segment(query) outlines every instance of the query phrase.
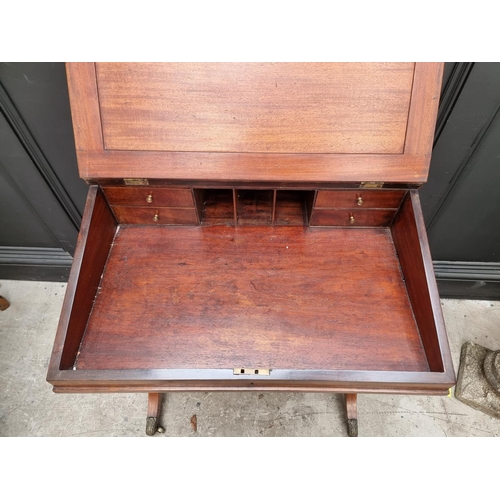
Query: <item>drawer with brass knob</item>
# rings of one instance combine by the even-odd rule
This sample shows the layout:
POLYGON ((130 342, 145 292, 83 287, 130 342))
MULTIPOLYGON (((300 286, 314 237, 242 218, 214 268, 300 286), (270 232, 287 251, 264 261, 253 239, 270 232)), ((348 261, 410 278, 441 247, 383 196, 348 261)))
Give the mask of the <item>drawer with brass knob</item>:
POLYGON ((402 201, 405 191, 403 190, 361 190, 318 190, 314 206, 317 208, 390 208, 397 209, 402 201))
POLYGON ((154 187, 104 187, 103 190, 110 205, 135 206, 179 207, 194 207, 194 203, 192 189, 182 188, 166 188, 154 187))
POLYGON ((385 209, 373 209, 369 210, 355 209, 313 209, 310 222, 310 226, 336 226, 367 227, 386 226, 391 225, 397 210, 385 209))
POLYGON ((198 220, 195 208, 182 208, 160 207, 156 208, 144 207, 134 207, 112 206, 112 209, 118 222, 122 224, 173 225, 198 225, 198 220))

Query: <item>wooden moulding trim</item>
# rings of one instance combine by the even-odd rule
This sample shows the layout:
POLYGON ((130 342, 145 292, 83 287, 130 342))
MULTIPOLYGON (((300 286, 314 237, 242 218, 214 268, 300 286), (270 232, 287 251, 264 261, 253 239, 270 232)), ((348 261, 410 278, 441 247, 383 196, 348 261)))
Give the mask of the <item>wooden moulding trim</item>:
POLYGON ((74 131, 76 149, 80 176, 84 178, 88 177, 88 173, 89 167, 86 163, 86 155, 82 154, 84 152, 101 152, 104 150, 97 84, 95 67, 95 63, 66 63, 66 69, 69 91, 71 112, 74 131))
POLYGON ((403 389, 421 385, 427 390, 446 390, 454 384, 454 377, 447 372, 389 372, 314 370, 272 370, 269 376, 235 376, 232 369, 156 369, 154 370, 64 370, 51 373, 52 377, 49 381, 56 387, 74 388, 77 392, 79 387, 92 387, 109 386, 119 389, 123 386, 144 388, 153 386, 166 388, 178 386, 187 387, 193 386, 200 387, 204 386, 217 387, 221 390, 232 387, 246 388, 253 385, 261 387, 280 387, 291 386, 338 388, 356 385, 360 387, 377 389, 379 385, 403 389))
MULTIPOLYGON (((440 95, 444 63, 416 63, 415 68, 405 145, 405 155, 412 155, 427 154, 431 152, 432 148, 440 95)), ((426 165, 426 179, 428 171, 429 164, 426 165)))
POLYGON ((401 183, 420 184, 426 181, 430 154, 392 155, 290 154, 230 153, 123 151, 84 151, 79 153, 80 175, 87 179, 107 179, 140 178, 174 180, 242 182, 349 182, 378 181, 390 183, 401 183))
POLYGON ((59 393, 138 393, 167 392, 182 392, 193 391, 191 392, 209 391, 213 392, 220 391, 226 392, 233 391, 254 391, 305 392, 358 393, 404 394, 419 395, 438 395, 443 396, 448 394, 449 389, 446 387, 413 387, 400 388, 387 385, 381 388, 354 385, 350 384, 344 387, 292 385, 284 386, 263 385, 257 384, 250 386, 216 386, 208 384, 204 385, 199 384, 197 385, 171 385, 167 386, 163 385, 127 386, 78 386, 77 388, 73 386, 55 386, 52 392, 59 393))

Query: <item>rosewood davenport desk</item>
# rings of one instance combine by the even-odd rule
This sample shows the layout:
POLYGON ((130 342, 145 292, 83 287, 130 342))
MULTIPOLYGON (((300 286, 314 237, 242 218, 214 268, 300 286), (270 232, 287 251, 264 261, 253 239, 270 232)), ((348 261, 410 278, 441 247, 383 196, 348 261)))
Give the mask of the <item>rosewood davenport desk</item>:
POLYGON ((349 435, 357 435, 356 398, 358 393, 446 394, 455 378, 417 190, 427 179, 442 73, 441 63, 160 63, 74 63, 66 64, 80 176, 91 184, 47 378, 58 393, 113 392, 148 392, 147 434, 157 431, 161 394, 172 391, 331 391, 345 394, 349 435))

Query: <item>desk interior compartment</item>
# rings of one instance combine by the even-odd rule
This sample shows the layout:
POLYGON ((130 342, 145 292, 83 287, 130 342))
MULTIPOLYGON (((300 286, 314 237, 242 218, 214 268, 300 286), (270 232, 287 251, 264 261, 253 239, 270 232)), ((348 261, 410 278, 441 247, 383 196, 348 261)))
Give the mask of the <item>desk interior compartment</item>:
MULTIPOLYGON (((344 228, 332 227, 313 228, 300 225, 231 227, 235 198, 232 190, 205 190, 204 218, 198 226, 119 225, 98 186, 91 186, 80 237, 48 375, 56 390, 73 392, 97 390, 104 379, 107 387, 118 391, 147 390, 160 387, 188 390, 237 388, 341 390, 347 379, 352 388, 366 391, 382 384, 385 392, 399 392, 410 386, 429 393, 446 391, 454 377, 426 239, 422 238, 423 224, 417 192, 407 192, 391 227, 344 228), (269 376, 234 375, 234 369, 269 369, 269 376), (216 197, 222 203, 220 215, 211 204, 216 197), (210 218, 227 221, 226 225, 208 225, 210 218)), ((277 192, 275 221, 281 219, 279 204, 298 219, 307 213, 307 192, 277 192)), ((261 201, 266 220, 272 218, 273 190, 243 197, 261 201)), ((249 203, 242 204, 244 212, 249 213, 249 203)))

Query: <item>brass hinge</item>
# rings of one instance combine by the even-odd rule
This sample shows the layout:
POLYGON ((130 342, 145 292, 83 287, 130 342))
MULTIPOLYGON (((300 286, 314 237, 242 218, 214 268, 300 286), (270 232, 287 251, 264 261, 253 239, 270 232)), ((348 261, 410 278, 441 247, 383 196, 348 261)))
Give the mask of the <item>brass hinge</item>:
POLYGON ((236 375, 265 375, 269 376, 270 374, 270 369, 266 369, 258 368, 260 369, 250 368, 234 368, 233 370, 233 374, 236 375))
POLYGON ((123 179, 125 185, 149 185, 148 179, 144 179, 126 178, 123 179))
POLYGON ((370 189, 377 188, 382 188, 384 184, 383 182, 368 181, 366 182, 361 182, 360 187, 361 188, 372 188, 370 189))

